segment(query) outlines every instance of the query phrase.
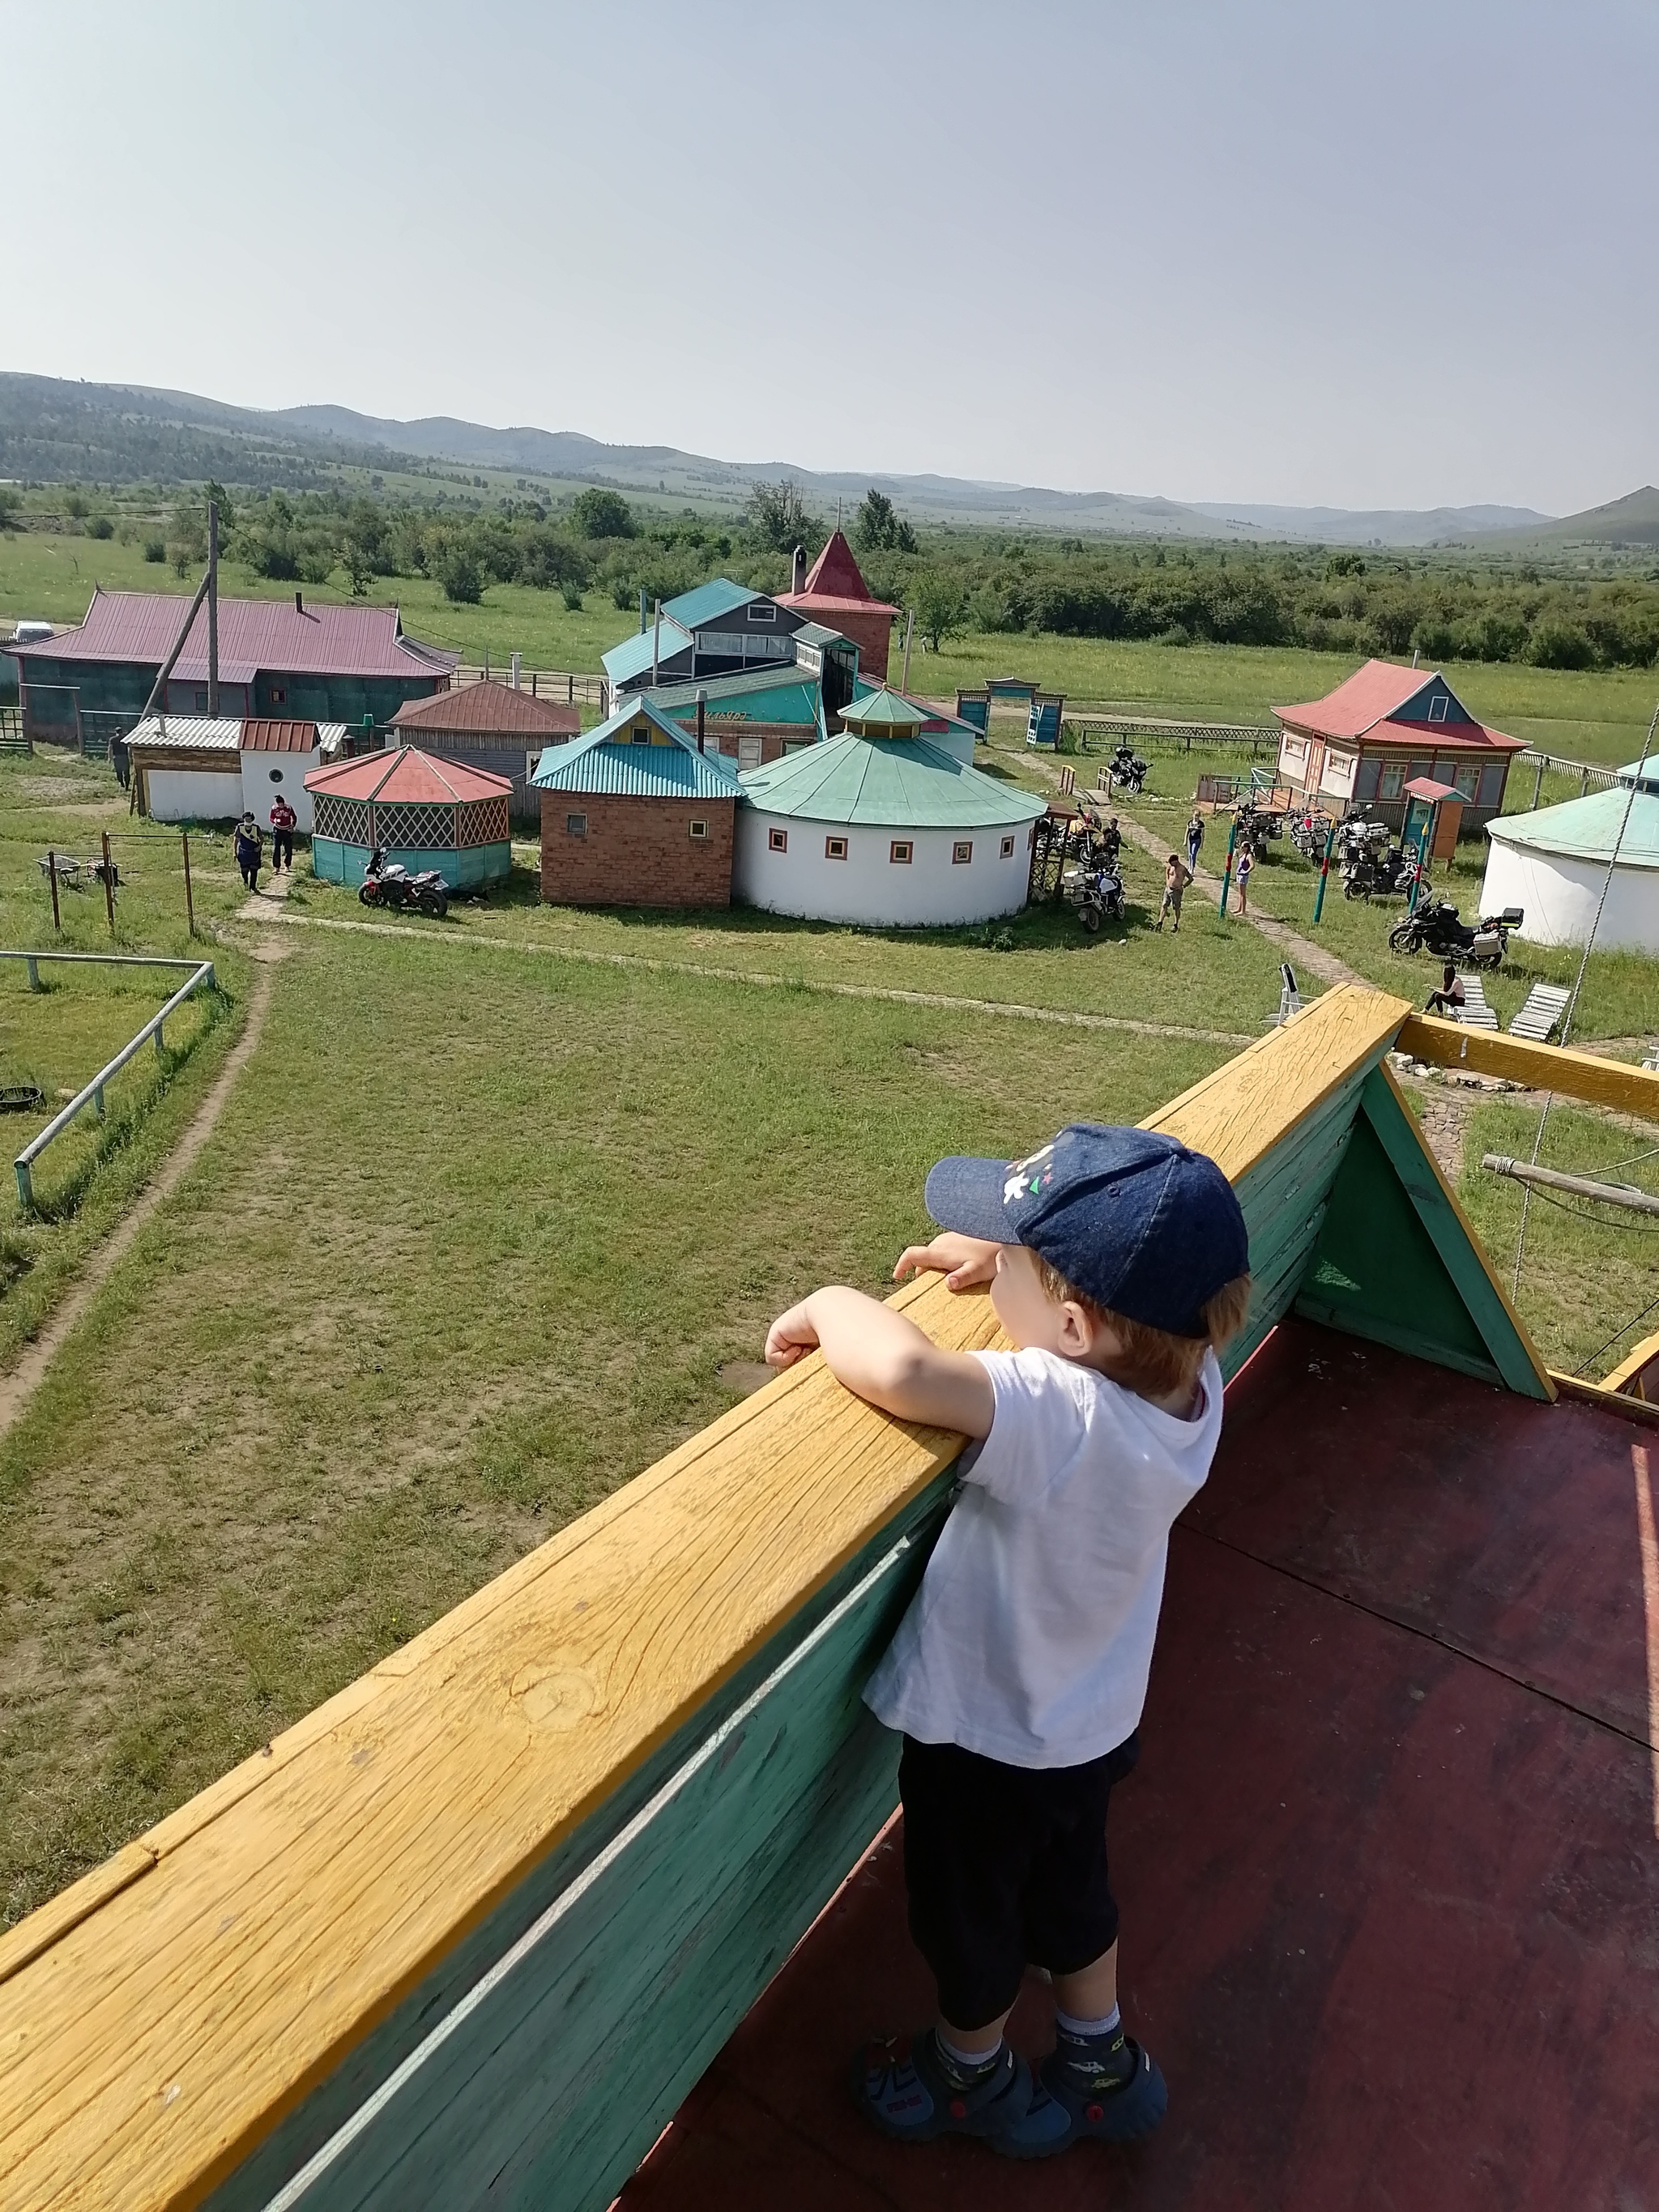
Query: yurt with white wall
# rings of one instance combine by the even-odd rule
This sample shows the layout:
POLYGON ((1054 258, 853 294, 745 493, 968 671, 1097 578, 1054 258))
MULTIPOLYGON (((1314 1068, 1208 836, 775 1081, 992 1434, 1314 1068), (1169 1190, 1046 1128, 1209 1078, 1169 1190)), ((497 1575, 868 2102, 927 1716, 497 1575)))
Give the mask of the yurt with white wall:
POLYGON ((1607 890, 1595 939, 1598 948, 1625 948, 1659 956, 1659 759, 1621 769, 1617 781, 1600 791, 1524 815, 1498 817, 1486 826, 1491 845, 1480 906, 1484 915, 1513 905, 1525 910, 1519 937, 1539 945, 1585 945, 1607 890), (1618 852, 1609 883, 1608 866, 1618 852))
POLYGON ((1018 912, 1027 901, 1034 823, 1047 811, 1044 799, 980 772, 921 732, 929 711, 884 688, 858 701, 858 722, 837 737, 744 773, 735 827, 733 897, 778 914, 864 926, 945 926, 976 922, 1018 912))

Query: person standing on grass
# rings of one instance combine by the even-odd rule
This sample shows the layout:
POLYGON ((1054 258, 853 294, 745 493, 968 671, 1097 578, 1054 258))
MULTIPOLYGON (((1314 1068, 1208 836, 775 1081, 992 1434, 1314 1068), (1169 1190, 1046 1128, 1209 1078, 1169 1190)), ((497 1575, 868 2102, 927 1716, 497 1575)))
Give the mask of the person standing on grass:
POLYGON ((1109 1881, 1106 1816, 1112 1791, 1134 1767, 1172 1523, 1206 1480, 1220 1430, 1223 1383, 1214 1351, 1242 1326, 1250 1301, 1247 1229, 1231 1185, 1214 1162, 1155 1132, 1073 1123, 1027 1160, 946 1158, 930 1170, 923 1202, 942 1233, 901 1255, 894 1275, 934 1269, 954 1291, 984 1284, 1012 1351, 943 1351, 908 1319, 852 1288, 823 1288, 772 1323, 766 1360, 784 1370, 817 1346, 843 1386, 897 1419, 956 1431, 971 1441, 957 1469, 962 1486, 910 1607, 864 1693, 877 1717, 904 1737, 899 1770, 910 1932, 938 1984, 936 2021, 903 2043, 872 2043, 857 2059, 852 2091, 864 2116, 890 2137, 922 2142, 949 2132, 981 2136, 1011 2157, 1046 2157, 1085 2137, 1132 2141, 1156 2127, 1168 2102, 1162 2073, 1122 2026, 1117 1996, 1118 1911, 1109 1881), (1057 2010, 1057 2045, 1037 2079, 1003 2038, 1028 1963, 1048 1970, 1057 2010))
POLYGON ((1236 878, 1239 915, 1243 915, 1248 913, 1248 890, 1249 878, 1255 864, 1253 850, 1249 842, 1240 845, 1236 860, 1236 878))
POLYGON ((270 820, 272 834, 272 870, 274 874, 286 866, 291 873, 294 831, 297 823, 297 814, 285 796, 279 793, 270 811, 270 820))
POLYGON ((1195 876, 1199 855, 1205 834, 1205 823, 1196 805, 1187 826, 1186 836, 1187 850, 1187 862, 1189 878, 1195 876))
POLYGON ((237 824, 234 834, 235 856, 246 888, 257 892, 258 873, 263 854, 262 834, 251 810, 246 810, 237 824))
POLYGON ((1172 916, 1172 933, 1178 933, 1184 890, 1192 879, 1192 871, 1184 866, 1176 854, 1171 853, 1166 863, 1164 875, 1164 889, 1157 927, 1161 933, 1166 915, 1172 916))
POLYGON ((1449 960, 1443 966, 1442 987, 1429 993, 1425 1012, 1431 1015, 1444 1011, 1455 1018, 1467 1004, 1464 985, 1449 960))

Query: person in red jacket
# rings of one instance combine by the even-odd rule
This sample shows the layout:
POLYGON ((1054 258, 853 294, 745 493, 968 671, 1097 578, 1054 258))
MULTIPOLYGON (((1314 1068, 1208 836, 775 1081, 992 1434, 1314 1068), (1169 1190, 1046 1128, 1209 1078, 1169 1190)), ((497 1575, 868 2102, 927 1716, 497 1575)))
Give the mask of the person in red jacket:
POLYGON ((273 838, 272 865, 273 873, 285 866, 291 870, 293 856, 293 837, 297 821, 295 811, 285 797, 279 793, 271 805, 269 817, 273 838))

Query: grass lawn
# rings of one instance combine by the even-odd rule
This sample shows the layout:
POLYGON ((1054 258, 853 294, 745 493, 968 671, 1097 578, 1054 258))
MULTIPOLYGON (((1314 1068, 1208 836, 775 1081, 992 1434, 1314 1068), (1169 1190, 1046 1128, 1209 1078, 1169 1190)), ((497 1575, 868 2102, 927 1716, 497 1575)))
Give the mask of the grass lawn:
POLYGON ((0 1905, 13 1919, 345 1681, 731 1401, 720 1364, 756 1356, 770 1314, 820 1279, 880 1287, 895 1252, 923 1224, 919 1193, 931 1159, 951 1149, 1020 1151, 1077 1115, 1135 1120, 1218 1061, 1221 1049, 671 977, 296 930, 263 1039, 204 1154, 123 1261, 0 1453, 0 1905))

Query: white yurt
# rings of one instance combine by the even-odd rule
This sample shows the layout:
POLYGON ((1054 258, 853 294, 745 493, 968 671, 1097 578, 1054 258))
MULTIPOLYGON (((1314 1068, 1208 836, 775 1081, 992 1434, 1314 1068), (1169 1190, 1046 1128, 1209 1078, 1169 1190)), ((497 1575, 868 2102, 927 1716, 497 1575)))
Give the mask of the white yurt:
POLYGON ((839 736, 741 774, 744 797, 736 811, 733 896, 770 911, 805 918, 869 926, 945 926, 980 921, 1018 912, 1027 902, 1034 823, 1047 811, 1044 799, 983 774, 921 732, 930 711, 883 687, 842 712, 850 726, 839 736))
POLYGON ((1498 817, 1486 826, 1491 846, 1480 904, 1482 915, 1515 905, 1525 910, 1519 937, 1539 945, 1585 945, 1606 887, 1607 896, 1595 939, 1598 948, 1626 948, 1659 956, 1659 757, 1622 768, 1617 781, 1600 791, 1524 815, 1498 817), (1617 844, 1617 859, 1609 884, 1607 868, 1617 844))

